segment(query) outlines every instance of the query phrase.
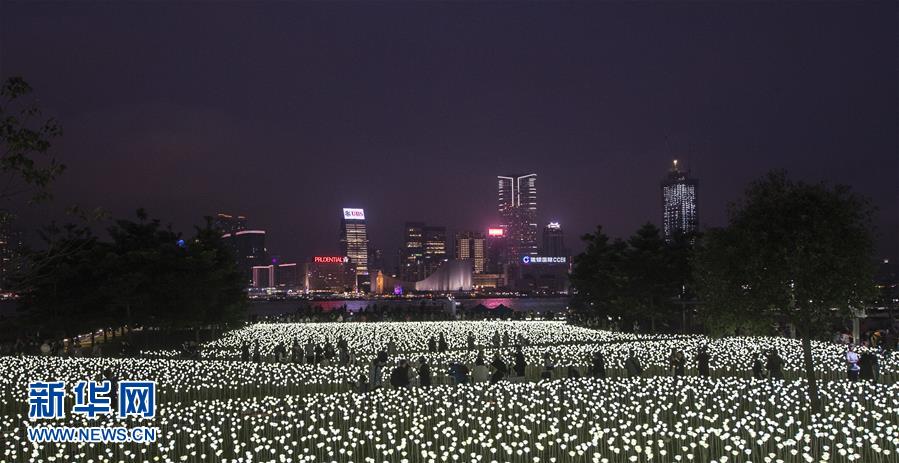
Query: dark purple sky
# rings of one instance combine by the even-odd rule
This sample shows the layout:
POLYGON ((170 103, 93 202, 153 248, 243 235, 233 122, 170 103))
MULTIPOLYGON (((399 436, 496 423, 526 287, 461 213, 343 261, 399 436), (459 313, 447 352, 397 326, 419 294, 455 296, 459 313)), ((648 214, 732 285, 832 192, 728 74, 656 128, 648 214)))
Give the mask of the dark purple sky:
POLYGON ((496 174, 538 172, 539 221, 560 220, 570 243, 602 223, 612 235, 627 235, 645 221, 660 222, 659 182, 673 157, 683 159, 701 181, 700 218, 704 227, 723 224, 726 203, 737 198, 747 182, 774 168, 785 168, 796 178, 847 183, 879 206, 880 253, 896 257, 899 252, 899 88, 896 4, 855 2, 513 3, 376 3, 198 2, 182 5, 153 2, 43 3, 0 0, 0 76, 22 75, 34 86, 43 106, 65 126, 54 152, 70 167, 56 187, 56 204, 20 211, 26 223, 46 222, 68 204, 105 208, 120 217, 140 206, 182 230, 219 210, 246 214, 254 227, 269 229, 269 249, 287 259, 336 252, 340 207, 365 207, 374 245, 392 253, 399 244, 404 220, 421 220, 455 229, 483 229, 495 221, 496 174))

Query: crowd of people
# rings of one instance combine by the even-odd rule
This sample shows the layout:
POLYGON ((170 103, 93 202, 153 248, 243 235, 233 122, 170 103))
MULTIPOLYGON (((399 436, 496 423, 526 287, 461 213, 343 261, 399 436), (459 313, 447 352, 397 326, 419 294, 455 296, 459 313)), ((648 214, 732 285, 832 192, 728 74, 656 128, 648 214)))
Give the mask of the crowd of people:
POLYGON ((263 316, 252 316, 251 321, 303 323, 326 322, 358 322, 443 321, 466 320, 518 320, 533 319, 550 320, 562 317, 562 315, 553 312, 539 313, 531 311, 515 311, 502 305, 495 308, 488 308, 482 305, 467 306, 463 303, 455 309, 455 313, 448 311, 442 303, 423 303, 419 305, 405 304, 381 304, 373 303, 356 310, 350 310, 346 304, 335 308, 327 309, 319 305, 300 305, 294 312, 283 314, 263 316))

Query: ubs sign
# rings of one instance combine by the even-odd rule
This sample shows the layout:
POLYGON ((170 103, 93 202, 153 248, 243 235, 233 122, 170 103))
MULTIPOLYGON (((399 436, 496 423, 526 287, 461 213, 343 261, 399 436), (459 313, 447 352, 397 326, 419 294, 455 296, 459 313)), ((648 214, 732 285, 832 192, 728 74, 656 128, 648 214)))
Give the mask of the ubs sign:
POLYGON ((343 215, 344 219, 351 220, 365 220, 364 211, 363 209, 355 208, 343 208, 343 215))

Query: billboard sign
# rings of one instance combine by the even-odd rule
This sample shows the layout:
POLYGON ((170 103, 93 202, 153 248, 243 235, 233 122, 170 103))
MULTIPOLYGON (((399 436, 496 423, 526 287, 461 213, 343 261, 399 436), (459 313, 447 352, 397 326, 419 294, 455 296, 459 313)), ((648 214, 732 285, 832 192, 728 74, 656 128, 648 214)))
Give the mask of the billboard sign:
POLYGON ((488 231, 488 236, 495 237, 500 237, 504 236, 504 229, 500 228, 489 228, 488 231))
POLYGON ((312 258, 314 263, 347 263, 349 260, 349 258, 345 256, 316 256, 312 258))
POLYGON ((364 210, 360 208, 343 208, 343 215, 344 219, 349 220, 365 220, 364 210))
POLYGON ((522 263, 527 264, 562 264, 567 263, 567 257, 561 256, 531 256, 527 255, 522 257, 522 263))

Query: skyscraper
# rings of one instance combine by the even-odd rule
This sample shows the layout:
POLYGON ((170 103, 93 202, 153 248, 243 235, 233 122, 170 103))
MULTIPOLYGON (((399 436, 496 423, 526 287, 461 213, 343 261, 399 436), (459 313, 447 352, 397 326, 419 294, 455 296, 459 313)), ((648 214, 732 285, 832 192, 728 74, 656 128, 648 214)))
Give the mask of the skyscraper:
POLYGON ((341 224, 339 244, 342 254, 349 258, 349 263, 355 267, 356 283, 356 287, 357 291, 365 291, 366 289, 369 272, 368 265, 368 248, 369 242, 367 236, 366 223, 363 209, 353 208, 343 208, 343 212, 341 224))
POLYGON ((516 260, 525 255, 537 255, 537 199, 536 182, 537 174, 531 173, 526 175, 498 176, 498 209, 506 235, 508 241, 509 259, 516 260))
POLYGON ((10 277, 18 271, 21 265, 20 254, 22 247, 21 236, 13 227, 15 216, 11 213, 5 210, 0 210, 0 289, 6 289, 9 285, 10 277))
POLYGON ((505 229, 501 227, 492 227, 488 229, 486 244, 486 250, 485 272, 492 274, 500 274, 504 272, 505 266, 508 262, 508 241, 505 235, 505 229))
POLYGON ((696 231, 698 226, 697 201, 697 192, 698 180, 689 178, 689 171, 684 171, 679 168, 676 158, 668 174, 661 182, 662 200, 662 227, 665 240, 670 242, 677 233, 692 233, 696 231))
POLYGON ((222 239, 233 250, 238 268, 241 272, 248 286, 252 286, 253 276, 253 267, 269 265, 267 250, 265 243, 266 232, 263 230, 248 230, 244 229, 231 233, 226 233, 222 235, 222 239))
POLYGON ((222 213, 218 213, 213 219, 213 226, 223 232, 221 233, 234 233, 241 230, 245 230, 247 228, 246 223, 246 217, 239 215, 233 215, 222 213))
POLYGON ((467 231, 469 232, 461 232, 456 234, 455 245, 455 259, 470 259, 473 263, 473 270, 475 274, 481 274, 485 272, 486 264, 486 241, 483 233, 467 231))
POLYGON ((447 259, 447 244, 446 227, 442 226, 425 226, 423 229, 423 261, 424 273, 421 278, 429 276, 435 272, 447 259))
POLYGON ((550 222, 543 228, 542 245, 541 253, 543 256, 554 257, 560 257, 568 255, 564 245, 563 232, 561 225, 557 222, 550 222))
POLYGON ((423 238, 423 230, 426 225, 422 222, 406 222, 404 229, 404 242, 401 251, 400 276, 403 280, 410 281, 417 281, 423 278, 422 273, 424 247, 423 238))

